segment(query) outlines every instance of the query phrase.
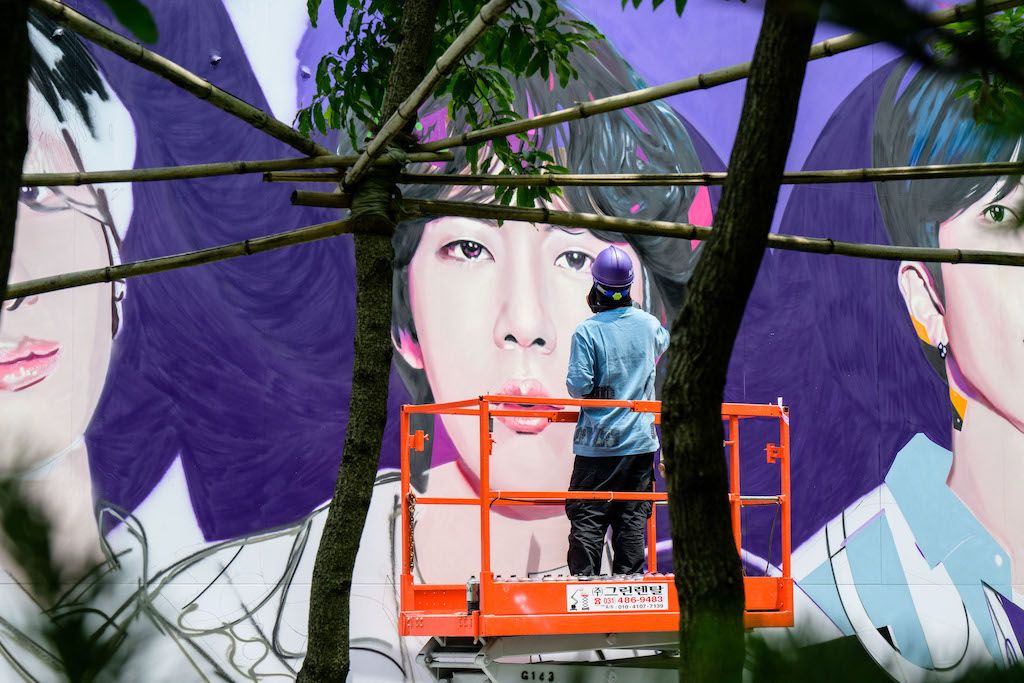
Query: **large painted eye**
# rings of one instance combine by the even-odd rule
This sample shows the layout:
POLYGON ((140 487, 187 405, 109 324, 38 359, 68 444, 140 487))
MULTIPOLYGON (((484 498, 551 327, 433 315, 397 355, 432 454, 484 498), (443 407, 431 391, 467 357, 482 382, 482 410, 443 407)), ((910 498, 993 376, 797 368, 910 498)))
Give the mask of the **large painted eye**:
POLYGON ((468 240, 456 240, 445 245, 440 250, 443 257, 454 260, 463 261, 482 261, 493 260, 493 256, 482 244, 468 240))
POLYGON ((49 211, 62 210, 68 208, 67 205, 56 192, 46 187, 37 187, 21 187, 19 193, 19 202, 37 211, 49 211))
POLYGON ((1021 222, 1017 214, 1012 209, 1000 204, 993 204, 986 207, 982 212, 986 221, 994 225, 998 225, 1006 227, 1018 227, 1021 222))
POLYGON ((566 251, 559 255, 555 261, 555 265, 560 267, 579 272, 580 271, 589 272, 593 259, 590 255, 580 251, 566 251))

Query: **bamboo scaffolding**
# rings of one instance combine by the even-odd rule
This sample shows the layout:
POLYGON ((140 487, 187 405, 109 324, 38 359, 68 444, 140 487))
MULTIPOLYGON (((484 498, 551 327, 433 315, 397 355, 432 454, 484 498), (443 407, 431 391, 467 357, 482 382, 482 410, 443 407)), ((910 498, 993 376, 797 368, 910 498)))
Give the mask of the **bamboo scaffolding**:
MULTIPOLYGON (((676 81, 577 104, 573 107, 463 133, 421 145, 422 151, 434 151, 484 142, 492 139, 618 110, 688 92, 714 87, 747 78, 751 62, 745 62, 676 81)), ((851 33, 813 44, 807 61, 824 58, 880 42, 858 33, 851 33)), ((928 14, 925 18, 930 26, 937 27, 971 18, 977 11, 976 3, 970 2, 928 14)), ((1024 4, 1024 0, 987 0, 980 3, 985 13, 990 14, 1024 4)))
POLYGON ((342 181, 342 185, 347 187, 357 182, 363 176, 371 161, 379 155, 389 143, 416 114, 420 106, 444 77, 463 57, 482 36, 511 5, 513 0, 492 0, 487 3, 440 57, 409 96, 398 106, 396 110, 369 142, 359 159, 349 170, 342 181))
MULTIPOLYGON (((711 236, 712 228, 674 222, 619 218, 591 214, 555 211, 544 208, 522 208, 433 200, 406 200, 402 204, 407 217, 455 216, 496 220, 512 220, 553 225, 696 240, 705 240, 711 236)), ((768 246, 774 249, 885 260, 902 260, 940 263, 1024 266, 1024 253, 972 250, 929 248, 843 242, 827 238, 814 238, 772 233, 768 235, 768 246)))
MULTIPOLYGON (((575 186, 703 186, 724 184, 728 174, 723 172, 695 172, 660 174, 551 174, 518 176, 484 175, 423 174, 403 173, 399 179, 400 184, 418 184, 456 186, 539 186, 552 187, 575 186)), ((889 167, 790 172, 783 174, 783 184, 818 184, 971 177, 1024 175, 1024 162, 1001 162, 920 166, 889 167)), ((342 175, 338 173, 270 172, 264 174, 264 182, 337 182, 342 175)))
MULTIPOLYGON (((346 220, 339 220, 212 248, 107 267, 52 276, 8 285, 3 301, 93 284, 104 283, 204 264, 264 252, 353 232, 355 228, 346 220)), ((492 220, 503 219, 590 229, 698 240, 709 238, 713 229, 681 223, 614 218, 596 215, 533 209, 425 200, 403 200, 406 218, 420 216, 462 216, 492 220)), ((842 242, 830 239, 771 234, 768 239, 769 246, 778 249, 862 258, 949 263, 1024 266, 1024 254, 988 251, 924 248, 842 242)))
POLYGON ((30 0, 32 6, 55 21, 74 31, 79 35, 161 77, 258 129, 287 144, 298 151, 311 156, 330 155, 329 151, 266 112, 217 87, 190 71, 133 41, 111 30, 69 7, 59 0, 30 0))
POLYGON ((111 282, 156 273, 206 264, 214 262, 278 249, 289 246, 320 240, 355 231, 355 227, 346 220, 338 220, 216 247, 107 267, 69 273, 11 284, 7 287, 4 300, 16 299, 86 285, 111 282))
MULTIPOLYGON (((26 187, 42 186, 46 187, 121 182, 144 182, 200 178, 239 174, 246 174, 289 169, 337 168, 351 166, 359 157, 353 156, 320 155, 322 156, 267 160, 222 162, 154 168, 60 173, 24 174, 20 183, 26 187)), ((408 155, 410 162, 451 161, 454 157, 453 153, 412 153, 408 155)), ((373 164, 384 164, 387 160, 374 160, 373 164)))

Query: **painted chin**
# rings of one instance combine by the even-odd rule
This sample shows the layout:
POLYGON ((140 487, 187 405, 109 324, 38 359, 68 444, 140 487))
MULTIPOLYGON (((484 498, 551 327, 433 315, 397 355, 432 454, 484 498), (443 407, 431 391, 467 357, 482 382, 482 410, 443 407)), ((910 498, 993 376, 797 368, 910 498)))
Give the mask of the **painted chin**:
POLYGON ((31 339, 25 339, 15 347, 0 351, 0 392, 19 392, 42 382, 55 371, 59 363, 61 347, 58 343, 31 339))
POLYGON ((541 434, 550 424, 546 418, 518 417, 501 417, 497 419, 506 427, 517 434, 532 435, 541 434))

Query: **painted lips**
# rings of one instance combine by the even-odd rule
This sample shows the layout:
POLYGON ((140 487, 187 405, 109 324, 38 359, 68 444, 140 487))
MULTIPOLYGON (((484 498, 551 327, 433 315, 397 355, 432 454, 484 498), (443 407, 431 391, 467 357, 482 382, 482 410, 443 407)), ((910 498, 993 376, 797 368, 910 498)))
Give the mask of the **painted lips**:
POLYGON ((0 391, 16 392, 29 387, 42 381, 52 373, 58 364, 61 347, 57 342, 24 337, 16 342, 0 341, 0 391))
MULTIPOLYGON (((534 398, 551 396, 539 381, 532 379, 507 381, 497 393, 503 396, 510 396, 534 398)), ((538 434, 546 429, 550 423, 547 418, 533 417, 504 416, 496 419, 511 430, 521 434, 538 434)), ((510 403, 496 405, 502 409, 520 409, 557 411, 562 409, 562 406, 510 403)))

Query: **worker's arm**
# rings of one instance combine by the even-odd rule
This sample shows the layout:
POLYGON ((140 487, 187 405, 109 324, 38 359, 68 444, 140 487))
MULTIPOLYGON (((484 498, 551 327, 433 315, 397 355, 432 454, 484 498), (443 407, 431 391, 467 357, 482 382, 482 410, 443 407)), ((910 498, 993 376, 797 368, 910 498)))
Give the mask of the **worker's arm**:
POLYGON ((660 357, 667 349, 669 345, 670 337, 669 331, 659 325, 657 329, 655 342, 656 348, 656 357, 660 358, 660 357))
POLYGON ((572 337, 566 385, 569 395, 574 398, 583 398, 593 390, 594 374, 594 354, 592 345, 589 339, 577 332, 572 337))

